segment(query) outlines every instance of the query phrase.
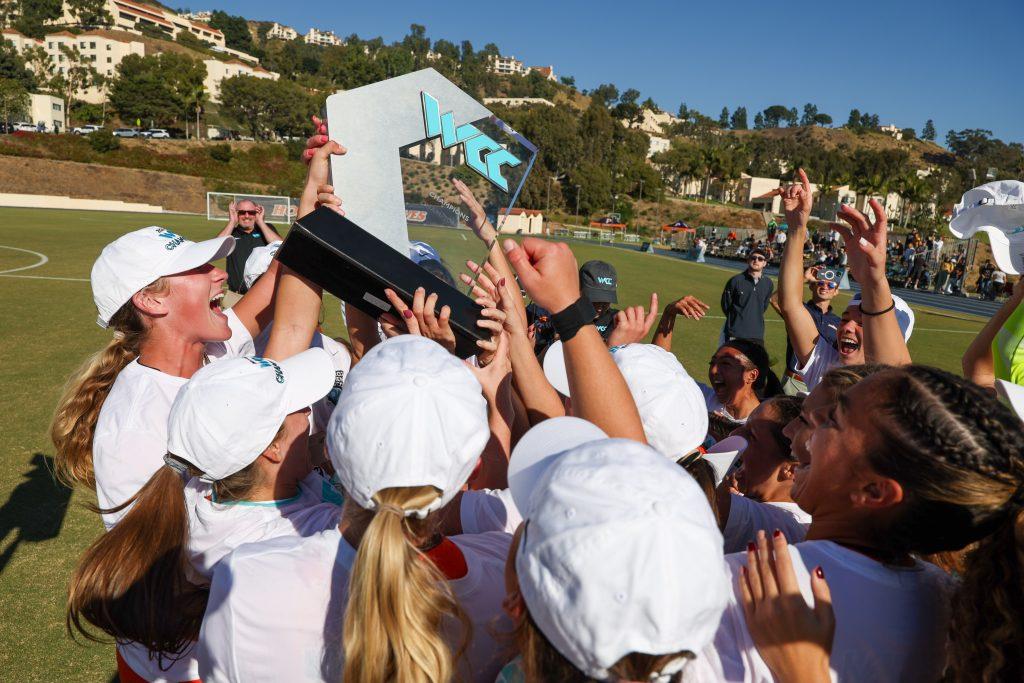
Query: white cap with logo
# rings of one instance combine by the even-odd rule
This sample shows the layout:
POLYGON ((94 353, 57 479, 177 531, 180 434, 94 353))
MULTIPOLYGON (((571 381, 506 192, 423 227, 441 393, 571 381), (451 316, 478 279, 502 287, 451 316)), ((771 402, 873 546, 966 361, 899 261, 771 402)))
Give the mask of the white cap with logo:
MULTIPOLYGON (((721 536, 704 493, 683 469, 649 447, 628 439, 593 440, 550 459, 548 469, 525 490, 510 479, 511 492, 527 523, 515 560, 520 590, 531 617, 552 645, 586 676, 605 681, 610 666, 632 652, 660 655, 682 652, 699 653, 713 638, 730 592, 721 536)), ((679 657, 659 672, 664 676, 680 670, 686 660, 679 657)))
POLYGON ((312 348, 282 361, 250 356, 221 360, 201 368, 179 391, 171 407, 168 426, 168 452, 199 468, 208 480, 217 481, 241 470, 256 460, 271 443, 287 416, 310 405, 327 394, 333 386, 335 371, 330 355, 321 348, 312 348))
POLYGON ((490 436, 486 403, 479 383, 467 366, 437 343, 419 336, 401 335, 374 346, 351 370, 326 431, 328 452, 346 494, 363 509, 376 509, 375 495, 382 489, 431 485, 441 491, 441 496, 419 510, 405 510, 422 518, 447 504, 468 480, 490 436))
POLYGON ((244 265, 243 279, 246 289, 250 288, 269 268, 278 250, 283 243, 280 239, 267 245, 256 248, 251 252, 244 265))
POLYGON ((106 246, 93 265, 90 279, 95 304, 98 310, 97 324, 105 328, 114 314, 137 292, 161 277, 184 272, 226 256, 234 249, 233 237, 217 238, 196 243, 161 227, 151 226, 125 234, 106 246))
POLYGON ((706 438, 708 430, 708 410, 702 393, 697 383, 686 371, 675 355, 656 345, 635 343, 612 349, 613 359, 625 379, 639 412, 647 441, 656 450, 668 457, 677 460, 700 447, 706 438))

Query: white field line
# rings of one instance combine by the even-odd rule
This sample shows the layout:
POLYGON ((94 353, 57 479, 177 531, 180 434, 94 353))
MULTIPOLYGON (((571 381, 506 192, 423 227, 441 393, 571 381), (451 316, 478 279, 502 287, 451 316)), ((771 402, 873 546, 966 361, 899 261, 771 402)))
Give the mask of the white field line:
POLYGON ((36 268, 46 264, 49 260, 45 254, 38 252, 26 249, 0 245, 0 248, 31 254, 38 257, 39 259, 36 263, 26 266, 0 271, 0 275, 2 275, 36 268))

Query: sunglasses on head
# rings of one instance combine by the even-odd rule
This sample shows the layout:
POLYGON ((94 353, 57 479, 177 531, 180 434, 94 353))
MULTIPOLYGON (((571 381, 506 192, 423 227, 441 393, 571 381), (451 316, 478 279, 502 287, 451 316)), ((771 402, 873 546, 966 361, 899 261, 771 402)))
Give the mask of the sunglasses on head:
POLYGON ((839 286, 837 282, 826 280, 818 280, 816 284, 820 287, 824 286, 830 289, 835 289, 839 286))
POLYGON ((255 210, 241 210, 237 211, 238 216, 250 215, 255 216, 258 212, 255 210))

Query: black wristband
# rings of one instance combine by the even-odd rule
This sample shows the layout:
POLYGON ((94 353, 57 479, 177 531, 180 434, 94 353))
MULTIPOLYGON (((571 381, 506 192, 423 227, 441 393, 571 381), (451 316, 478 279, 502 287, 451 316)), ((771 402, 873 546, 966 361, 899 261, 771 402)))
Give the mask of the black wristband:
POLYGON ((554 328, 563 342, 572 339, 581 328, 589 324, 593 324, 597 314, 594 307, 586 296, 581 296, 577 301, 561 311, 551 315, 551 320, 554 328))
POLYGON ((874 312, 870 312, 865 310, 861 304, 860 309, 861 314, 869 317, 878 316, 889 312, 895 309, 895 298, 890 305, 890 306, 880 311, 874 312))

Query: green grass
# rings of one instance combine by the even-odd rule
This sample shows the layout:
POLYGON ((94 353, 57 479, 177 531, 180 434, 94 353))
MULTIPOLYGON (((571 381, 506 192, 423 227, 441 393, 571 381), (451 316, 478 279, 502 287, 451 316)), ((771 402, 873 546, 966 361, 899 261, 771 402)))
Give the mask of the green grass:
MULTIPOLYGON (((63 606, 67 580, 77 557, 102 530, 98 517, 81 506, 91 498, 91 493, 62 491, 53 482, 46 465, 53 452, 47 437, 47 424, 64 380, 88 354, 104 345, 111 334, 95 325, 95 312, 88 283, 90 268, 102 246, 128 230, 157 223, 194 239, 210 238, 221 226, 193 216, 0 209, 0 245, 37 251, 50 257, 46 265, 14 274, 33 277, 0 277, 0 417, 0 614, 0 679, 15 681, 108 681, 114 670, 113 648, 108 645, 77 645, 65 634, 63 606), (75 280, 34 279, 39 277, 71 278, 75 280)), ((720 315, 717 305, 722 286, 732 271, 667 258, 584 244, 572 244, 579 261, 598 258, 614 263, 620 277, 620 305, 648 303, 651 290, 658 291, 663 304, 683 294, 694 294, 712 305, 711 315, 720 315)), ((961 354, 983 322, 980 318, 956 317, 919 308, 911 349, 914 359, 958 372, 961 354)), ((692 374, 702 379, 722 322, 718 317, 695 323, 681 321, 677 328, 674 350, 692 374)), ((415 228, 412 236, 436 245, 453 268, 462 258, 483 256, 481 245, 463 232, 415 228)), ((779 371, 785 348, 784 327, 773 312, 768 312, 767 345, 779 371)), ((37 256, 0 248, 0 271, 31 265, 37 256)), ((334 336, 342 333, 337 301, 330 296, 325 307, 325 329, 334 336)), ((849 298, 842 294, 840 306, 849 298)))

